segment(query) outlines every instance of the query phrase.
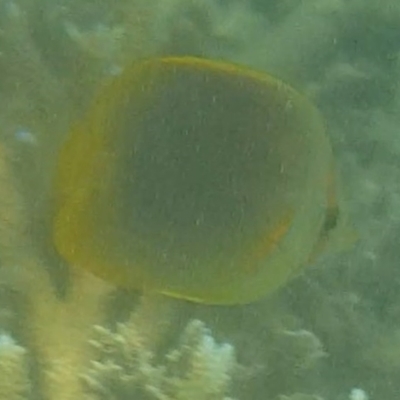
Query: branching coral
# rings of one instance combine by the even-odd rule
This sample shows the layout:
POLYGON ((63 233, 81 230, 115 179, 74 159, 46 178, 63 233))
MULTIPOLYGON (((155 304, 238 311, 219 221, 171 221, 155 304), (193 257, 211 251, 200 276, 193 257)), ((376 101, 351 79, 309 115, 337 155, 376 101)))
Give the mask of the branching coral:
POLYGON ((26 350, 22 347, 16 344, 11 337, 5 334, 0 334, 0 399, 9 400, 25 400, 30 398, 30 394, 31 388, 26 350))
MULTIPOLYGON (((32 245, 25 228, 24 208, 5 157, 1 153, 0 164, 0 181, 2 196, 0 211, 2 231, 0 237, 1 260, 3 265, 1 270, 4 280, 17 287, 25 301, 25 313, 18 318, 24 318, 24 329, 29 330, 22 335, 28 337, 27 342, 34 352, 37 364, 42 368, 43 373, 37 375, 47 399, 77 399, 80 391, 76 369, 90 357, 87 350, 87 339, 94 323, 98 323, 102 314, 102 304, 101 300, 108 291, 108 287, 104 283, 78 273, 72 275, 73 284, 67 297, 63 299, 57 296, 49 276, 44 267, 44 263, 32 245)), ((11 389, 6 389, 5 382, 21 384, 21 394, 26 391, 21 374, 22 365, 31 354, 26 354, 24 349, 5 339, 1 345, 0 360, 3 369, 4 385, 0 384, 0 390, 8 390, 11 396, 11 389), (10 377, 6 378, 8 372, 10 377)))
POLYGON ((92 341, 92 345, 98 350, 98 356, 84 376, 85 381, 87 386, 94 395, 93 399, 109 399, 118 395, 124 398, 135 396, 158 400, 183 400, 187 399, 208 400, 225 400, 230 386, 235 360, 233 347, 228 344, 217 345, 203 323, 197 320, 192 320, 187 326, 183 333, 177 348, 166 354, 164 364, 157 365, 155 354, 146 347, 146 341, 132 324, 120 324, 115 332, 101 327, 96 327, 97 338, 92 341))

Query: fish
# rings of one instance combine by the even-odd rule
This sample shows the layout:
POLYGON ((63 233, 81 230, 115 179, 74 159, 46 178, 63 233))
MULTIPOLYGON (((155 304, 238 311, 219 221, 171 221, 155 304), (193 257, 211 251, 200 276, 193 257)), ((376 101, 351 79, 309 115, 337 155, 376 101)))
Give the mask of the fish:
POLYGON ((224 305, 244 304, 259 300, 283 286, 327 249, 330 235, 339 225, 340 210, 337 194, 333 151, 322 116, 309 100, 289 85, 263 71, 225 61, 186 56, 167 56, 146 59, 132 64, 102 87, 85 114, 71 129, 59 152, 54 180, 54 209, 52 215, 52 239, 59 254, 69 263, 85 269, 118 287, 149 293, 157 293, 198 303, 224 305))

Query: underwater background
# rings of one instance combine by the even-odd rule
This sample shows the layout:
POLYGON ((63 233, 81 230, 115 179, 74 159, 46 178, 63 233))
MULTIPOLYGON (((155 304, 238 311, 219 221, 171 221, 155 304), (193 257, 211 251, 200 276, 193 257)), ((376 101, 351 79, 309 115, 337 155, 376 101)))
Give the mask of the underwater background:
POLYGON ((399 398, 400 345, 400 132, 400 4, 394 0, 379 3, 372 0, 237 0, 233 1, 191 0, 0 0, 0 400, 110 399, 201 400, 237 399, 290 400, 393 400, 399 398), (344 251, 329 251, 283 288, 252 304, 223 307, 152 298, 117 288, 63 262, 54 250, 48 228, 54 194, 51 185, 59 149, 71 128, 80 119, 102 84, 120 73, 129 63, 152 56, 190 55, 243 64, 276 76, 306 95, 322 111, 333 146, 347 212, 359 240, 344 251))

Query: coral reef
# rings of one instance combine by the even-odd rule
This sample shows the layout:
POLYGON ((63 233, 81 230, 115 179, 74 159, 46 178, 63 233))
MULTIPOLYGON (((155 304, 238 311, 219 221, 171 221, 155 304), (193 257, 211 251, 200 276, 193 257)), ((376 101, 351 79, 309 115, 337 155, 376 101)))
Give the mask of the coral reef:
POLYGON ((19 400, 24 400, 28 398, 31 387, 29 377, 29 371, 27 362, 26 351, 24 348, 16 344, 11 337, 4 334, 0 338, 0 399, 19 400))
POLYGON ((56 400, 152 398, 159 400, 195 398, 199 400, 237 398, 295 400, 396 399, 400 391, 398 372, 400 361, 400 280, 398 274, 400 219, 400 142, 398 137, 400 93, 400 8, 396 0, 378 3, 373 0, 331 1, 298 0, 294 1, 133 0, 103 1, 0 0, 0 400, 56 400), (230 60, 269 70, 294 83, 314 98, 326 117, 348 199, 348 209, 361 237, 355 249, 342 255, 330 254, 275 296, 256 304, 231 308, 205 307, 187 304, 165 304, 157 299, 141 299, 112 287, 60 261, 49 243, 46 222, 49 217, 50 185, 56 152, 67 131, 80 115, 98 86, 136 59, 151 55, 172 53, 200 55, 230 60))
POLYGON ((229 400, 227 396, 235 365, 234 348, 228 344, 218 345, 201 321, 195 320, 189 322, 183 333, 177 348, 165 354, 165 362, 161 365, 154 365, 155 356, 143 342, 143 337, 137 332, 135 320, 117 326, 116 333, 101 327, 96 327, 97 337, 92 340, 92 346, 96 348, 98 355, 83 377, 93 399, 110 399, 117 394, 120 398, 139 397, 159 400, 180 399, 184 400, 189 398, 202 400, 223 399, 229 400))

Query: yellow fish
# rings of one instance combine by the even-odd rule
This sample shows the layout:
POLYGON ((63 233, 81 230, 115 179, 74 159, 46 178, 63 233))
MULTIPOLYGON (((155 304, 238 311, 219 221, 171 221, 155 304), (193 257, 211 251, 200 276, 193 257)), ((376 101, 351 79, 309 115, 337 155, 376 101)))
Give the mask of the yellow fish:
POLYGON ((256 300, 282 285, 325 247, 326 238, 336 225, 338 213, 332 176, 332 150, 319 113, 304 97, 282 82, 266 74, 238 65, 190 57, 152 58, 135 64, 113 79, 95 99, 83 120, 72 130, 61 150, 55 182, 56 197, 53 224, 54 242, 60 254, 69 262, 87 269, 106 280, 127 288, 156 292, 203 303, 218 304, 244 303, 256 300))

